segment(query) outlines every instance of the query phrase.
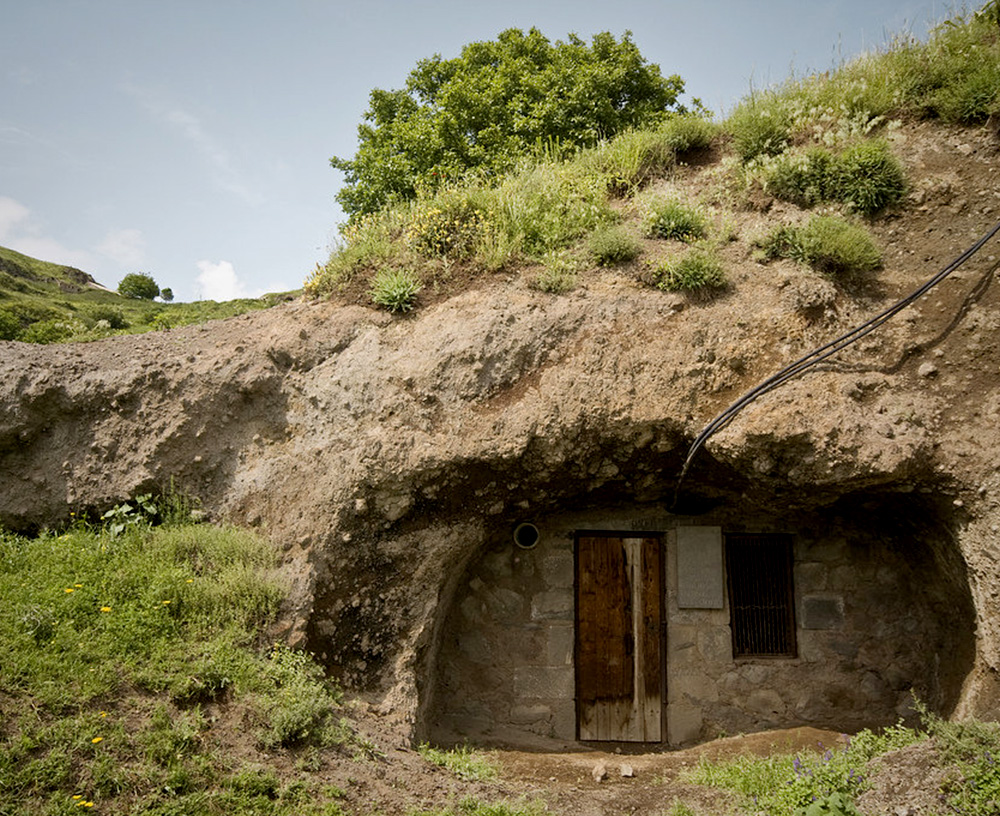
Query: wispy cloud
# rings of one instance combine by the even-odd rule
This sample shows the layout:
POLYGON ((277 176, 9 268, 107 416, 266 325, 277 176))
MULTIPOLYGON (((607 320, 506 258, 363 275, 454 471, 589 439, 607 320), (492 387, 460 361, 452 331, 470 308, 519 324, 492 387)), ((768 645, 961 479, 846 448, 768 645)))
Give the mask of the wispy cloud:
POLYGON ((145 259, 145 242, 142 232, 137 229, 120 229, 109 231, 101 243, 95 247, 96 251, 113 260, 123 267, 135 267, 141 265, 145 259))
POLYGON ((93 256, 89 251, 70 249, 55 239, 45 235, 41 226, 33 216, 29 208, 14 199, 7 197, 0 197, 0 243, 9 248, 26 255, 47 261, 86 269, 93 266, 93 256))
POLYGON ((263 197, 244 177, 232 155, 222 142, 208 131, 198 117, 183 108, 164 101, 150 89, 128 84, 124 86, 125 92, 137 100, 149 115, 163 124, 197 151, 211 168, 214 183, 221 188, 241 198, 248 203, 257 205, 263 202, 263 197))

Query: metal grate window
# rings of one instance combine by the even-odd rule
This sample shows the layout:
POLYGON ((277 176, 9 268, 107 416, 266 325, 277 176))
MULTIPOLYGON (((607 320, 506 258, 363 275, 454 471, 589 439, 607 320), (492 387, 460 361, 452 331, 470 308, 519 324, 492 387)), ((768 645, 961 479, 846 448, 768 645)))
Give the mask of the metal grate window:
POLYGON ((726 534, 726 561, 734 658, 747 657, 796 657, 793 590, 792 583, 792 541, 790 535, 726 534))

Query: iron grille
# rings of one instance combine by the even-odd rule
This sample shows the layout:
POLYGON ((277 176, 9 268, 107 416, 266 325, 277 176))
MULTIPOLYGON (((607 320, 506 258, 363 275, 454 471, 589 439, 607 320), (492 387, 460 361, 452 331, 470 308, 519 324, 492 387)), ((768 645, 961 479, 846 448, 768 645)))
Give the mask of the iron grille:
POLYGON ((727 579, 731 614, 733 657, 796 657, 792 568, 792 541, 790 535, 726 534, 727 579))

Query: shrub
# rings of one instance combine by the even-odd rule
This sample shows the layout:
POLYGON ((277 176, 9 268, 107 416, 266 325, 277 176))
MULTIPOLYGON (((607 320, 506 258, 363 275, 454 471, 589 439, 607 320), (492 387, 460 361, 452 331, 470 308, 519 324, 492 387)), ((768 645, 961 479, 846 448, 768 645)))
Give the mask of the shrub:
POLYGON ((870 216, 901 200, 906 191, 905 175, 901 164, 892 153, 887 141, 879 139, 863 141, 845 150, 837 159, 833 170, 834 178, 831 186, 831 197, 841 201, 859 213, 870 216))
POLYGON ((348 740, 349 732, 336 715, 341 701, 339 692, 324 680, 322 670, 307 653, 275 645, 263 675, 264 689, 255 696, 255 707, 259 716, 258 740, 263 747, 291 746, 310 743, 315 744, 338 745, 348 740))
POLYGON ((391 312, 407 312, 413 308, 416 298, 422 287, 416 273, 410 269, 398 269, 390 267, 384 267, 377 272, 373 279, 370 291, 371 298, 374 303, 387 309, 391 312))
POLYGON ((123 277, 117 288, 118 293, 124 297, 132 299, 152 300, 160 294, 160 289, 153 278, 149 275, 144 273, 129 273, 123 277))
POLYGON ((566 250, 547 253, 543 260, 544 268, 532 282, 533 288, 553 294, 559 294, 567 292, 575 288, 577 280, 577 262, 566 250))
POLYGON ((607 190, 613 195, 622 197, 631 195, 655 176, 661 175, 675 163, 676 151, 667 134, 661 131, 628 131, 582 155, 581 161, 587 165, 594 167, 594 171, 605 179, 607 190))
POLYGON ((588 237, 587 248, 590 255, 598 266, 611 266, 633 260, 641 253, 640 243, 624 229, 618 226, 604 226, 598 228, 588 237))
POLYGON ((816 147, 802 153, 784 153, 767 166, 764 175, 764 186, 766 191, 779 198, 803 207, 809 207, 830 199, 832 190, 832 169, 835 163, 833 155, 827 149, 816 147))
POLYGON ((724 123, 724 129, 732 135, 734 147, 742 161, 746 163, 760 156, 776 155, 784 150, 789 140, 792 124, 791 118, 785 109, 782 98, 772 93, 752 95, 738 106, 724 123))
POLYGON ((801 247, 802 258, 811 266, 819 271, 833 275, 844 275, 874 271, 882 267, 882 257, 869 232, 862 227, 835 217, 827 216, 818 216, 811 219, 799 232, 798 237, 801 247))
POLYGON ((704 237, 707 232, 707 224, 703 215, 696 209, 676 201, 654 202, 645 220, 646 234, 652 237, 680 240, 686 242, 704 237))
POLYGON ((6 309, 0 309, 0 340, 18 340, 21 333, 22 328, 20 319, 12 312, 6 309))
POLYGON ((708 248, 696 247, 677 259, 669 259, 655 266, 653 270, 655 285, 662 290, 696 292, 722 288, 726 285, 726 278, 721 263, 715 253, 708 248))
POLYGON ((128 328, 129 324, 120 308, 108 305, 97 305, 90 308, 87 313, 89 317, 96 321, 106 321, 110 329, 118 330, 128 328))
POLYGON ((44 320, 33 323, 21 332, 19 339, 27 343, 49 344, 62 342, 68 339, 76 329, 74 325, 63 320, 44 320))
POLYGON ((483 231, 485 215, 482 209, 468 196, 439 197, 416 209, 405 233, 405 239, 415 250, 424 255, 452 258, 464 258, 473 254, 483 231))
POLYGON ((814 216, 805 226, 799 227, 784 225, 778 227, 757 243, 765 259, 788 258, 809 265, 818 271, 837 276, 871 272, 882 267, 882 257, 870 234, 865 228, 833 216, 814 216))
POLYGON ((708 147, 719 131, 719 127, 710 121, 698 115, 685 114, 669 117, 659 131, 673 150, 679 154, 708 147))

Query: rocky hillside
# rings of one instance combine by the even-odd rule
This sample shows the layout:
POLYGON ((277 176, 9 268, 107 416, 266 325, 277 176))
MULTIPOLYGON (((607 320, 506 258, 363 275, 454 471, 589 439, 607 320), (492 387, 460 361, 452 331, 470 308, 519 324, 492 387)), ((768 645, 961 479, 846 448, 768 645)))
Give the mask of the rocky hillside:
MULTIPOLYGON (((418 719, 448 601, 468 562, 494 531, 562 509, 620 502, 688 513, 725 500, 764 512, 909 496, 952 533, 939 554, 971 592, 978 620, 976 664, 963 685, 957 712, 996 714, 1000 632, 995 569, 1000 512, 997 331, 1000 321, 996 241, 886 326, 823 365, 749 406, 698 455, 684 485, 684 505, 673 507, 675 481, 691 440, 714 415, 763 378, 885 307, 936 273, 992 226, 1000 209, 1000 154, 991 131, 909 123, 894 132, 891 143, 910 180, 907 201, 869 226, 885 258, 885 266, 862 286, 839 283, 789 260, 764 263, 754 257, 753 237, 775 223, 802 220, 804 210, 765 196, 732 213, 732 240, 720 250, 731 285, 715 298, 670 294, 642 285, 642 267, 593 268, 569 294, 551 295, 531 288, 532 269, 476 277, 462 290, 404 318, 353 303, 299 301, 224 321, 78 345, 0 344, 0 522, 19 530, 60 523, 75 509, 102 508, 142 491, 175 489, 197 498, 213 517, 260 528, 285 551, 297 586, 285 637, 312 646, 343 680, 410 723, 418 719)), ((655 185, 668 194, 714 189, 718 183, 718 146, 701 163, 681 167, 655 185)))

